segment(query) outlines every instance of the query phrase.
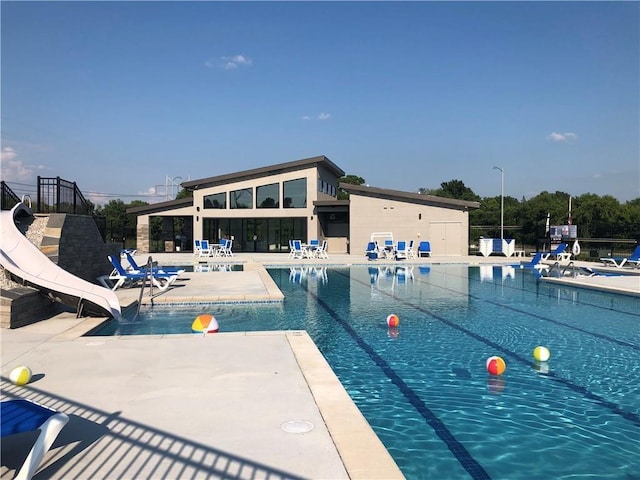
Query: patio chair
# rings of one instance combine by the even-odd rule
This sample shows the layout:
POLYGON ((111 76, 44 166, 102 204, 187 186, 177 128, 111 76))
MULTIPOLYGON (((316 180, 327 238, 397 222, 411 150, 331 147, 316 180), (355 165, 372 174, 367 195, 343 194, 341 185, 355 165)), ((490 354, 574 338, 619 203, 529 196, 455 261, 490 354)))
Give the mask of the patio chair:
POLYGON ((407 254, 408 258, 413 259, 417 258, 416 257, 416 253, 414 249, 414 240, 410 240, 409 244, 407 248, 407 254))
MULTIPOLYGON (((152 271, 160 273, 164 273, 172 275, 179 275, 185 272, 185 269, 182 269, 173 267, 159 266, 155 265, 152 267, 152 271)), ((132 255, 127 252, 126 251, 125 255, 128 262, 130 266, 129 272, 142 272, 147 267, 140 267, 132 256, 132 255)))
POLYGON ((365 256, 367 256, 369 260, 374 260, 379 258, 379 249, 377 243, 378 242, 370 241, 372 242, 368 242, 365 252, 365 256))
POLYGON ((234 242, 230 239, 223 239, 220 241, 220 245, 218 248, 218 255, 222 256, 231 257, 233 256, 232 247, 232 243, 234 242))
POLYGON ((194 247, 193 254, 195 255, 199 255, 200 253, 201 248, 201 244, 200 240, 194 240, 194 247))
POLYGON ((200 243, 199 257, 208 257, 213 256, 213 250, 209 244, 209 240, 201 240, 200 243))
POLYGON ((396 260, 406 260, 408 257, 407 245, 405 241, 398 241, 398 243, 396 247, 395 256, 396 260))
POLYGON ((418 257, 422 257, 424 255, 431 257, 431 251, 430 242, 428 241, 421 241, 419 245, 417 253, 418 257))
POLYGON ((302 259, 306 256, 304 249, 302 248, 302 244, 301 240, 293 240, 292 244, 293 246, 293 253, 290 258, 297 259, 302 259))
POLYGON ((328 259, 329 258, 327 252, 327 239, 323 240, 321 245, 316 249, 315 254, 316 258, 328 259))
POLYGON ((127 272, 122 265, 119 258, 109 255, 108 258, 114 268, 108 276, 103 276, 98 279, 102 285, 114 291, 123 286, 133 286, 149 278, 153 285, 162 291, 165 290, 177 279, 178 275, 151 271, 152 272, 127 272), (109 286, 108 281, 113 282, 113 286, 109 286))
POLYGON ((70 419, 67 415, 36 403, 25 399, 0 401, 0 418, 1 424, 0 429, 3 443, 8 436, 21 433, 39 431, 38 435, 32 447, 14 479, 27 480, 34 476, 46 454, 63 428, 70 419))
POLYGON ((621 268, 628 263, 629 264, 636 268, 640 268, 640 244, 634 250, 630 256, 626 257, 604 257, 600 259, 603 264, 608 266, 612 265, 617 268, 621 268))

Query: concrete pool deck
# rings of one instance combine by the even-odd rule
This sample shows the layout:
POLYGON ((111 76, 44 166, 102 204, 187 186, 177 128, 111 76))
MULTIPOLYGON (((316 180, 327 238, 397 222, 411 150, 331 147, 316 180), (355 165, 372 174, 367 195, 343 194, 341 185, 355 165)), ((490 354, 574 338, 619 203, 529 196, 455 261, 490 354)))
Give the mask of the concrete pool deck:
MULTIPOLYGON (((65 314, 15 330, 2 330, 2 400, 25 397, 67 413, 71 419, 52 448, 35 478, 65 479, 70 478, 104 479, 117 478, 316 478, 387 479, 404 478, 401 472, 342 386, 309 336, 302 331, 115 337, 82 337, 103 319, 76 319, 74 315, 65 314), (11 370, 22 363, 33 369, 34 381, 23 387, 14 386, 7 380, 11 370)), ((355 256, 335 255, 324 261, 291 260, 283 254, 238 254, 230 261, 243 263, 243 272, 186 273, 177 286, 154 298, 154 302, 223 301, 278 301, 282 295, 262 265, 384 265, 355 256)), ((18 455, 24 454, 30 437, 16 436, 3 439, 1 479, 13 477, 18 455)), ((476 257, 428 257, 406 263, 513 264, 516 258, 476 257)), ((160 265, 192 265, 197 259, 192 254, 153 254, 160 265)), ((619 287, 640 294, 640 276, 618 277, 586 277, 582 280, 618 278, 619 287)), ((117 294, 125 306, 138 300, 139 289, 124 289, 117 294)), ((230 260, 214 259, 215 264, 230 260)), ((135 259, 146 260, 142 254, 135 259)))

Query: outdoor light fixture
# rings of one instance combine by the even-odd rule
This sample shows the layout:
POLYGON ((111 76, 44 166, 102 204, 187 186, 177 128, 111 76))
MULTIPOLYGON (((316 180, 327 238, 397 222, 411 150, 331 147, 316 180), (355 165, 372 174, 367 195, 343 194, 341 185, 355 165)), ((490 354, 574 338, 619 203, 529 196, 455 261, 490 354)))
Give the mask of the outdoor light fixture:
POLYGON ((499 170, 501 173, 501 239, 504 239, 504 172, 503 168, 497 166, 493 166, 493 169, 499 170))

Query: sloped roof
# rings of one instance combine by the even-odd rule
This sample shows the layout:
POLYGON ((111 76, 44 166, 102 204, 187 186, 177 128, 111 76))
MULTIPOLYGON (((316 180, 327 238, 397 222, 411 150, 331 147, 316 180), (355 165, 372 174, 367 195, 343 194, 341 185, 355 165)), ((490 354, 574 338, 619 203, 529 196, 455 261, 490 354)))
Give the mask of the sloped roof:
POLYGON ((156 203, 148 205, 132 207, 127 209, 125 213, 132 214, 150 214, 160 212, 168 211, 180 208, 193 206, 193 197, 186 197, 180 199, 156 203))
POLYGON ((339 178, 344 176, 345 172, 323 155, 294 161, 228 174, 183 182, 181 186, 186 189, 196 189, 210 187, 227 183, 238 181, 270 176, 281 173, 303 169, 315 165, 319 165, 323 166, 333 173, 339 178))
POLYGON ((340 183, 339 188, 351 194, 398 201, 412 203, 462 210, 476 209, 480 208, 480 202, 462 200, 436 196, 400 191, 373 187, 361 185, 356 185, 345 183, 340 183))

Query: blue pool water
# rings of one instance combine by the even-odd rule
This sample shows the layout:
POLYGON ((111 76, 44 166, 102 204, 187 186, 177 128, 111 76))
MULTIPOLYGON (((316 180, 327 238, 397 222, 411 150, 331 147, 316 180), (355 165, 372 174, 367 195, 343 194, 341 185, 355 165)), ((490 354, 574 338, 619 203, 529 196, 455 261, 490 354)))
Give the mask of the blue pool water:
POLYGON ((198 313, 214 313, 222 331, 306 329, 407 478, 466 479, 640 479, 640 302, 638 298, 553 286, 538 282, 532 271, 497 267, 468 267, 464 265, 433 265, 403 270, 361 267, 301 270, 277 269, 268 270, 285 295, 284 304, 212 306, 177 310, 155 309, 144 312, 137 320, 110 326, 98 334, 190 333, 191 322, 198 313), (508 368, 500 377, 488 375, 484 362, 490 355, 502 356, 508 368), (552 358, 544 364, 534 361, 532 351, 539 344, 550 349, 552 358), (386 327, 386 316, 391 313, 399 315, 401 325, 393 331, 386 327))

